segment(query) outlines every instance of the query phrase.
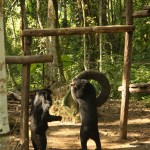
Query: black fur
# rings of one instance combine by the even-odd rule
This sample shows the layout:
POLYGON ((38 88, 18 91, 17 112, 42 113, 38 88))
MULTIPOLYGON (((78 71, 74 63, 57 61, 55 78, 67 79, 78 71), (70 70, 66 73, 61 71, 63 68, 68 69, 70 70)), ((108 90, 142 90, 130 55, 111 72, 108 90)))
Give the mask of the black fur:
POLYGON ((96 150, 101 150, 101 145, 98 128, 98 123, 97 110, 96 93, 95 89, 93 85, 89 83, 89 81, 85 79, 77 79, 75 78, 71 84, 71 90, 73 98, 74 99, 76 100, 79 105, 79 109, 81 121, 80 136, 82 150, 87 150, 87 142, 90 138, 94 140, 96 144, 96 150))
POLYGON ((52 100, 51 95, 52 94, 51 90, 47 89, 43 89, 41 90, 37 90, 35 93, 34 100, 33 98, 31 109, 31 122, 30 126, 31 130, 31 136, 32 144, 35 150, 46 150, 47 140, 46 135, 46 131, 48 127, 48 122, 57 121, 59 121, 63 118, 60 116, 54 116, 49 114, 49 109, 52 104, 52 100))

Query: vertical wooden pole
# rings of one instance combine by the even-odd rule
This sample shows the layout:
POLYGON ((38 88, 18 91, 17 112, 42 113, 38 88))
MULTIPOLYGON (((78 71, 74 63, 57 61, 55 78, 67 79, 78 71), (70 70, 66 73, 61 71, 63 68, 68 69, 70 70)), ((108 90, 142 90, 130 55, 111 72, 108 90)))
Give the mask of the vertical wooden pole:
MULTIPOLYGON (((21 144, 23 144, 23 150, 29 150, 29 127, 28 123, 29 119, 29 92, 30 76, 30 65, 28 64, 23 64, 22 73, 22 86, 21 93, 22 97, 21 102, 21 115, 20 128, 21 140, 21 144)), ((30 55, 31 38, 29 37, 24 37, 24 55, 30 55)))
MULTIPOLYGON (((121 109, 120 116, 120 139, 126 139, 127 137, 127 126, 128 116, 129 98, 129 89, 130 73, 131 67, 132 49, 132 32, 126 32, 125 35, 125 40, 124 57, 123 71, 122 84, 122 88, 123 86, 122 93, 121 109)), ((133 20, 132 16, 133 10, 132 6, 133 2, 132 0, 126 0, 126 23, 127 25, 131 25, 133 24, 133 20)))

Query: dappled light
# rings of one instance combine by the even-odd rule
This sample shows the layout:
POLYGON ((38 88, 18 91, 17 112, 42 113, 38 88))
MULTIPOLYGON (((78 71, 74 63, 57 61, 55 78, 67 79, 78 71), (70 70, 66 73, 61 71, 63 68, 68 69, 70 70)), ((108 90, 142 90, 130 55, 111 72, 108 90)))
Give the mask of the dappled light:
POLYGON ((90 139, 87 144, 89 150, 98 149, 109 150, 150 150, 150 67, 150 38, 149 34, 150 28, 149 24, 150 10, 150 4, 149 0, 139 1, 127 0, 83 1, 85 0, 69 1, 58 1, 50 0, 46 1, 34 0, 19 0, 9 0, 5 1, 0 1, 0 37, 0 52, 3 52, 0 64, 0 83, 0 111, 0 134, 7 134, 10 126, 10 135, 8 145, 0 137, 0 150, 6 145, 13 150, 34 150, 37 144, 38 149, 57 150, 71 150, 86 149, 86 138, 93 138, 95 142, 90 139), (48 102, 49 98, 48 94, 44 92, 42 98, 37 94, 38 99, 34 99, 35 89, 40 89, 42 88, 50 88, 53 92, 52 100, 48 102), (104 74, 104 78, 90 73, 95 71, 101 74, 104 74), (73 84, 79 79, 85 80, 80 84, 73 84), (88 89, 84 89, 83 83, 92 87, 88 89), (90 84, 87 80, 93 79, 90 84), (83 70, 88 74, 82 74, 83 70), (96 83, 97 80, 100 88, 96 83), (81 88, 81 92, 77 91, 81 88), (95 90, 97 91, 97 98, 95 90), (37 106, 36 108, 31 106, 37 106))
MULTIPOLYGON (((144 103, 143 102, 135 101, 130 101, 129 117, 128 124, 128 138, 125 140, 120 140, 119 137, 119 128, 120 120, 119 122, 120 112, 120 100, 109 100, 105 105, 100 108, 98 108, 99 124, 98 123, 100 135, 103 150, 149 150, 150 146, 150 109, 145 107, 144 103)), ((48 123, 47 138, 48 145, 47 146, 47 150, 76 150, 80 149, 80 140, 79 136, 80 132, 80 122, 76 123, 68 119, 68 122, 67 120, 59 122, 59 121, 48 123)), ((16 143, 16 142, 20 140, 17 130, 15 132, 13 128, 13 133, 11 137, 12 141, 11 140, 11 144, 13 147, 16 143)), ((93 150, 95 149, 95 145, 93 141, 89 139, 88 144, 89 150, 93 150)), ((33 150, 32 145, 30 140, 30 150, 33 150)), ((11 118, 13 115, 13 110, 10 115, 11 118)), ((66 117, 66 114, 64 112, 63 117, 66 117)), ((29 137, 31 137, 30 133, 30 129, 29 132, 29 137)), ((53 107, 57 107, 57 104, 56 106, 54 105, 53 107)), ((13 127, 16 128, 17 126, 13 127)))

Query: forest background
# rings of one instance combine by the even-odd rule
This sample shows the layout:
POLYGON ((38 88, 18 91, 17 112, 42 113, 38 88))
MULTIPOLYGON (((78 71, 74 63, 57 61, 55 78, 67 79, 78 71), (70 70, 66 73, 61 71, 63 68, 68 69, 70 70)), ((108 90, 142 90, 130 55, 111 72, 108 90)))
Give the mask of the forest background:
MULTIPOLYGON (((111 86, 111 93, 110 98, 115 99, 119 99, 122 92, 118 92, 118 88, 122 83, 123 53, 124 51, 124 33, 106 33, 104 34, 76 35, 72 36, 47 37, 33 38, 31 50, 31 54, 34 55, 51 53, 54 57, 53 63, 37 64, 32 64, 30 70, 31 76, 30 89, 40 88, 49 85, 54 88, 57 88, 63 85, 69 84, 72 78, 84 69, 95 69, 104 73, 110 82, 111 86)), ((4 15, 5 39, 6 55, 23 55, 21 40, 21 32, 22 28, 21 21, 21 7, 24 5, 26 9, 24 16, 24 20, 25 28, 36 29, 52 28, 81 27, 105 25, 121 25, 125 24, 125 19, 122 15, 125 9, 124 0, 50 0, 26 0, 24 4, 22 0, 8 0, 4 2, 4 15)), ((130 83, 146 83, 150 82, 150 43, 149 45, 150 37, 150 17, 145 18, 138 18, 134 19, 135 30, 133 34, 133 50, 131 72, 131 79, 130 83)), ((22 65, 17 65, 7 65, 7 85, 8 91, 12 91, 21 90, 21 81, 22 65)), ((145 5, 150 5, 149 0, 133 0, 133 11, 142 10, 145 5)), ((150 100, 150 96, 143 94, 132 94, 130 99, 143 100, 150 100)), ((99 87, 94 83, 97 91, 99 87)))

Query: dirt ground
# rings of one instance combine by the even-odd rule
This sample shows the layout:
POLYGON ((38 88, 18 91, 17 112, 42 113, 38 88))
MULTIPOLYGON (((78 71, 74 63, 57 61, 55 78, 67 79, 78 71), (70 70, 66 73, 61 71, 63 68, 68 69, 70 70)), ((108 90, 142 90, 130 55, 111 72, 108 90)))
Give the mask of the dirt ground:
MULTIPOLYGON (((130 101, 129 111, 127 140, 119 140, 119 127, 120 111, 120 107, 121 101, 117 100, 109 100, 105 105, 98 109, 99 123, 99 130, 101 139, 102 147, 103 150, 150 150, 150 107, 142 101, 130 101)), ((47 150, 75 150, 80 149, 80 141, 79 136, 80 126, 80 122, 76 123, 71 119, 65 119, 68 117, 61 115, 65 118, 60 122, 55 122, 49 123, 49 127, 47 131, 47 150)), ((13 150, 16 144, 16 143, 20 141, 19 136, 19 129, 15 129, 17 128, 17 124, 14 124, 11 129, 12 133, 10 139, 10 149, 13 150)), ((94 150, 95 148, 95 144, 92 140, 88 140, 88 149, 90 150, 94 150)), ((10 118, 12 119, 14 115, 10 109, 9 114, 10 118)), ((32 145, 30 140, 30 150, 33 150, 32 145)), ((19 111, 15 111, 16 114, 15 117, 19 111)), ((29 134, 30 136, 30 132, 29 130, 29 134)))

